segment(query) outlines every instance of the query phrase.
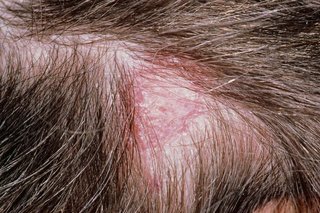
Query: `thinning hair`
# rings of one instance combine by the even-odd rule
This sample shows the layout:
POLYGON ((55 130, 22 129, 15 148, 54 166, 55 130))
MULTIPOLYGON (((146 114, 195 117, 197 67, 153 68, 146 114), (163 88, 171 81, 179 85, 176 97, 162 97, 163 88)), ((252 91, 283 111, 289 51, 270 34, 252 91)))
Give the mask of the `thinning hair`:
POLYGON ((38 0, 10 1, 2 0, 0 19, 0 46, 0 212, 260 212, 271 203, 275 212, 319 212, 320 180, 320 127, 320 2, 311 0, 262 1, 254 0, 223 1, 219 0, 161 0, 157 1, 141 0, 126 1, 122 0, 38 0), (156 70, 153 76, 178 76, 191 82, 194 88, 207 96, 213 104, 209 106, 215 128, 208 133, 214 139, 204 148, 198 145, 195 172, 192 176, 192 193, 187 192, 175 174, 164 190, 152 190, 143 174, 141 154, 138 148, 134 83, 134 74, 130 71, 135 65, 132 60, 146 70, 165 69, 165 73, 156 70))

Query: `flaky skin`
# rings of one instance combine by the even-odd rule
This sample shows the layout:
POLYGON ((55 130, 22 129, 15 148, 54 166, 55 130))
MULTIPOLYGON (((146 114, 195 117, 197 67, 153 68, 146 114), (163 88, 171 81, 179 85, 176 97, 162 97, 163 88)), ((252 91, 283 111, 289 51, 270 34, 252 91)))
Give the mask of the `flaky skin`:
MULTIPOLYGON (((1 0, 0 6, 0 212, 220 212, 225 213, 240 212, 320 212, 320 17, 320 2, 315 0, 229 0, 73 0, 1 0), (183 179, 174 178, 160 190, 150 187, 142 173, 140 151, 137 144, 134 83, 135 76, 131 71, 133 61, 148 70, 158 67, 167 70, 174 70, 176 75, 191 82, 197 92, 206 95, 212 104, 209 108, 215 128, 207 133, 213 137, 208 148, 199 150, 192 178, 192 193, 180 186, 183 179), (228 117, 224 113, 222 106, 231 109, 234 116, 228 117)), ((168 71, 164 74, 171 77, 172 73, 168 71)), ((153 72, 154 77, 161 74, 153 72)))

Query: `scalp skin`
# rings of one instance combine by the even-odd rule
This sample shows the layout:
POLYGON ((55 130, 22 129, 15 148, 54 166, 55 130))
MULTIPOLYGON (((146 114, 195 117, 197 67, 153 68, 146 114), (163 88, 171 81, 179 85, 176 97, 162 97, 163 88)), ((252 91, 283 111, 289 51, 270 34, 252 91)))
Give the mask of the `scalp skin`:
POLYGON ((1 0, 0 20, 0 212, 256 212, 319 212, 320 113, 320 43, 320 3, 312 0, 264 1, 245 0, 241 1, 222 1, 164 0, 158 1, 136 0, 132 1, 42 0, 7 1, 1 0), (179 146, 166 148, 152 145, 148 155, 142 147, 152 144, 167 144, 168 134, 179 146), (187 117, 188 111, 200 113, 200 120, 195 116, 187 117), (188 126, 184 132, 177 131, 183 124, 188 126), (168 113, 159 114, 162 109, 168 113))

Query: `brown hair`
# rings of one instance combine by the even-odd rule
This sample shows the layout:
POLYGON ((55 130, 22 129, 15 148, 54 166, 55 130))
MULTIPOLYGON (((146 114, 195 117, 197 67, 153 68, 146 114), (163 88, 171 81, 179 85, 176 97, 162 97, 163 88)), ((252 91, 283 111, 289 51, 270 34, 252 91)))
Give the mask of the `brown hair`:
POLYGON ((211 212, 259 212, 263 211, 286 212, 319 212, 320 181, 319 176, 320 146, 319 142, 320 94, 319 88, 320 82, 319 64, 320 58, 320 3, 311 0, 265 1, 244 0, 240 1, 163 0, 159 1, 135 0, 130 1, 86 0, 53 1, 49 0, 3 1, 1 5, 0 96, 0 212, 211 212), (199 149, 196 163, 197 169, 193 177, 193 195, 185 200, 185 191, 178 178, 168 184, 165 191, 150 190, 141 173, 139 151, 136 147, 134 91, 133 78, 130 73, 130 60, 141 61, 146 67, 159 66, 169 70, 179 70, 179 75, 191 82, 212 100, 230 108, 236 114, 230 118, 225 116, 222 108, 211 106, 211 110, 218 120, 209 152, 199 149))

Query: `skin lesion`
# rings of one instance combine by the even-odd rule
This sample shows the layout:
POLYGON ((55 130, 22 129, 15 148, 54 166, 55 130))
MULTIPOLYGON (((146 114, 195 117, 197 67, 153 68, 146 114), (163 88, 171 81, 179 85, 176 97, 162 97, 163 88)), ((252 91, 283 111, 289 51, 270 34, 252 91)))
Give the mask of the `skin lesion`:
POLYGON ((208 1, 204 4, 197 1, 160 1, 155 4, 141 0, 129 1, 0 1, 0 168, 0 211, 7 212, 237 212, 319 212, 319 124, 318 61, 319 19, 317 11, 320 5, 309 1, 208 1))
MULTIPOLYGON (((254 183, 256 178, 266 178, 268 172, 270 176, 279 169, 271 159, 273 146, 271 136, 266 127, 254 116, 237 104, 233 104, 218 97, 206 94, 205 85, 201 87, 197 84, 192 84, 192 75, 187 79, 176 74, 181 67, 177 66, 173 70, 173 66, 153 68, 160 65, 144 64, 144 70, 140 68, 135 70, 133 80, 135 115, 134 120, 135 136, 141 170, 142 177, 137 176, 145 180, 144 186, 149 189, 151 194, 156 194, 161 201, 163 208, 170 203, 169 199, 175 198, 177 203, 170 208, 183 208, 188 213, 188 208, 192 209, 198 204, 194 201, 201 197, 202 206, 209 205, 206 192, 214 194, 219 192, 219 182, 211 183, 226 171, 233 171, 239 175, 239 181, 243 178, 252 178, 254 183), (242 164, 252 165, 242 171, 242 164), (219 175, 216 170, 221 167, 219 175)), ((284 181, 282 176, 278 179, 279 183, 284 181)))
MULTIPOLYGON (((262 135, 266 138, 267 132, 262 133, 262 127, 255 129, 249 125, 250 122, 257 127, 261 125, 258 120, 235 104, 231 105, 224 105, 221 100, 217 100, 205 93, 204 89, 191 83, 192 82, 177 75, 177 71, 169 68, 162 67, 154 68, 155 65, 146 65, 143 69, 139 69, 134 75, 134 80, 135 128, 135 136, 142 164, 146 164, 145 169, 148 177, 162 183, 161 179, 168 180, 167 174, 175 174, 179 180, 188 172, 190 177, 184 177, 190 181, 194 181, 190 173, 194 174, 198 172, 195 165, 199 158, 199 153, 206 161, 210 161, 210 156, 216 156, 213 146, 228 147, 232 147, 240 152, 244 151, 240 155, 256 156, 265 155, 267 148, 267 144, 260 146, 258 141, 262 141, 262 135), (226 132, 230 133, 229 139, 225 138, 226 132), (242 116, 246 114, 246 121, 242 116), (206 152, 202 150, 212 150, 206 152)), ((186 190, 191 194, 191 184, 188 183, 190 189, 186 190)), ((160 183, 155 185, 159 188, 160 183)), ((156 182, 150 180, 146 182, 156 182)), ((270 145, 272 142, 266 142, 270 145)))

